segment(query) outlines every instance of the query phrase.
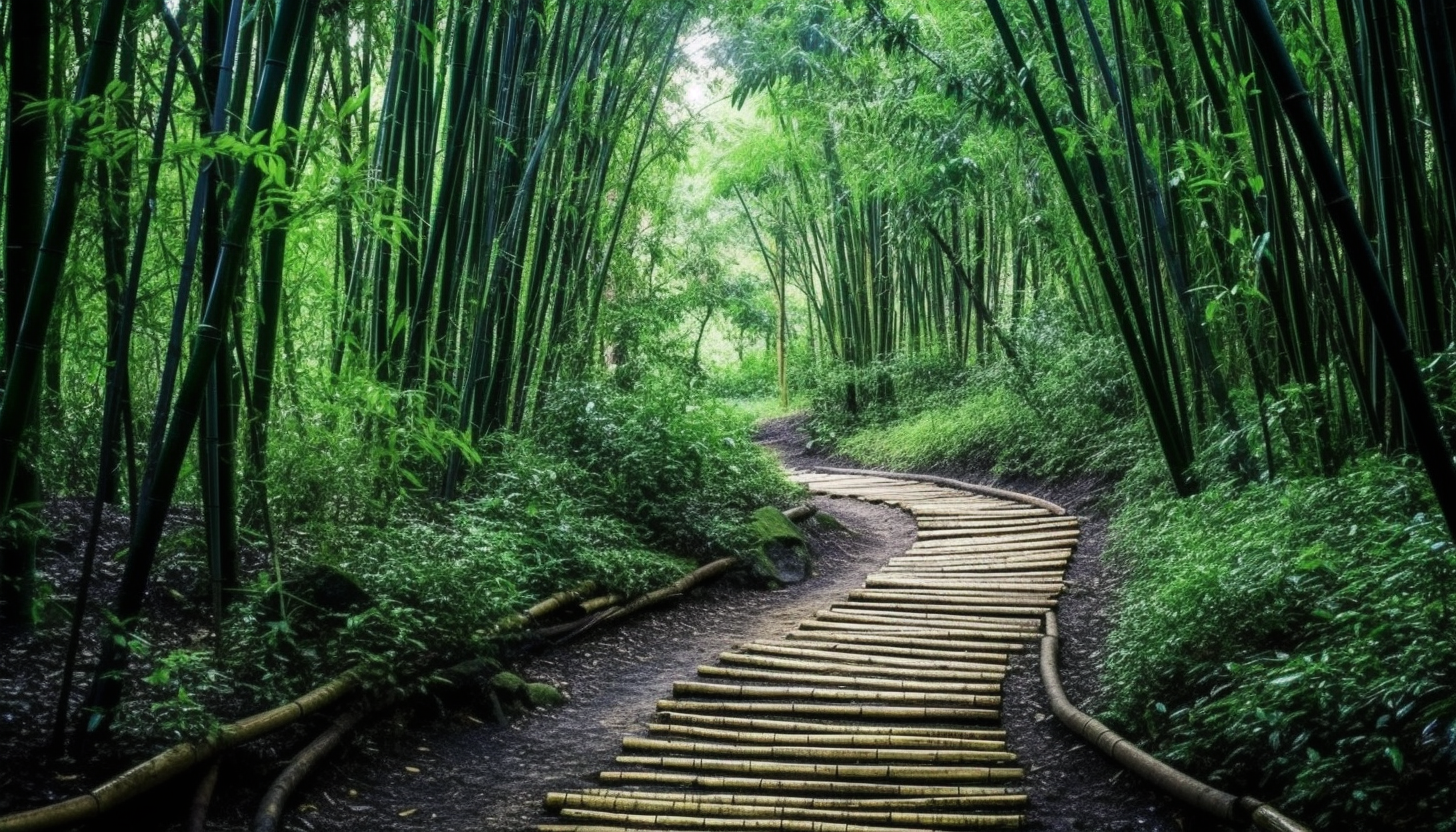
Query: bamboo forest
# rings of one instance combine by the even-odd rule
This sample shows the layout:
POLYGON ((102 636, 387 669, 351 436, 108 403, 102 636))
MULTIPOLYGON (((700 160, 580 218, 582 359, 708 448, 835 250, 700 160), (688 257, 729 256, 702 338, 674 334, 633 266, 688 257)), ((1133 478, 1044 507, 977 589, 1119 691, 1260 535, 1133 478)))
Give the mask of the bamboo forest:
POLYGON ((777 832, 1310 830, 1456 832, 1456 0, 0 0, 3 124, 0 404, 0 830, 771 830, 777 832))

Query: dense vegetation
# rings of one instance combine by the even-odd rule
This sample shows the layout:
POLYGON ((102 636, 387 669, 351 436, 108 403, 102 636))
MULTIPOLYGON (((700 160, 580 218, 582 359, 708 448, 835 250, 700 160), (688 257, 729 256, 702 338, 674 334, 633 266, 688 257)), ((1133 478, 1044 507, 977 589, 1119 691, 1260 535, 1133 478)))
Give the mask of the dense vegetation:
POLYGON ((1451 9, 1436 0, 1218 0, 1204 4, 1154 0, 764 0, 692 4, 678 0, 365 0, 44 0, 0 5, 6 60, 4 396, 0 404, 0 617, 17 643, 54 656, 58 729, 91 746, 117 717, 128 731, 205 731, 210 701, 267 701, 359 659, 395 673, 476 652, 498 615, 585 577, 627 592, 679 575, 688 561, 742 552, 749 511, 794 495, 750 438, 747 414, 810 406, 814 441, 889 467, 973 461, 1020 473, 1117 479, 1114 554, 1129 571, 1106 675, 1107 717, 1191 771, 1340 829, 1449 828, 1456 813, 1456 691, 1450 642, 1456 508, 1456 70, 1451 9), (197 575, 178 601, 207 625, 194 642, 150 650, 159 576, 197 575), (369 604, 320 623, 299 594, 328 567, 350 576, 369 604), (75 553, 51 544, 39 518, 79 494, 89 515, 75 553), (106 519, 122 518, 125 542, 100 538, 106 519))

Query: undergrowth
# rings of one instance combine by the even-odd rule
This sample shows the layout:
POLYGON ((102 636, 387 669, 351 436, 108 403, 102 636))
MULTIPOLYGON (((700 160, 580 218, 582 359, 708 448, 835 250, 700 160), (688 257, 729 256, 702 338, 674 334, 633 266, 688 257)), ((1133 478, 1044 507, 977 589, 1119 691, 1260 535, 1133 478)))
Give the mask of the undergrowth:
POLYGON ((749 553, 751 513, 762 505, 785 505, 800 495, 767 453, 751 442, 751 419, 667 379, 646 378, 627 391, 611 380, 556 387, 528 433, 491 435, 471 450, 479 458, 456 501, 420 499, 418 481, 380 489, 375 474, 446 452, 458 442, 439 426, 412 435, 404 429, 420 418, 406 402, 382 401, 375 414, 395 414, 361 430, 401 438, 387 458, 346 448, 334 456, 285 446, 279 454, 302 473, 300 490, 278 500, 287 509, 328 488, 333 508, 307 518, 284 511, 290 525, 279 538, 283 584, 266 570, 239 594, 230 614, 220 662, 204 644, 141 657, 133 671, 151 685, 154 696, 130 705, 121 725, 133 738, 197 738, 216 728, 215 710, 274 705, 349 667, 362 665, 375 685, 407 686, 415 673, 495 650, 494 624, 547 595, 592 579, 602 591, 635 594, 665 585, 706 560, 749 553))
POLYGON ((1190 499, 1147 498, 1130 501, 1114 521, 1111 553, 1131 569, 1110 640, 1105 679, 1109 718, 1171 763, 1233 791, 1279 800, 1281 808, 1324 829, 1456 829, 1456 642, 1451 636, 1456 603, 1456 558, 1421 474, 1376 456, 1353 463, 1342 475, 1236 488, 1216 487, 1190 499))
POLYGON ((1118 476, 1153 447, 1130 374, 1115 340, 1072 330, 1052 317, 1033 318, 1017 329, 1020 363, 1004 360, 962 368, 943 358, 907 359, 880 367, 876 372, 889 380, 894 398, 874 404, 852 418, 827 400, 836 395, 843 378, 821 385, 814 429, 822 436, 836 441, 838 449, 870 465, 902 469, 924 468, 949 462, 991 465, 995 471, 1057 477, 1081 472, 1118 476))

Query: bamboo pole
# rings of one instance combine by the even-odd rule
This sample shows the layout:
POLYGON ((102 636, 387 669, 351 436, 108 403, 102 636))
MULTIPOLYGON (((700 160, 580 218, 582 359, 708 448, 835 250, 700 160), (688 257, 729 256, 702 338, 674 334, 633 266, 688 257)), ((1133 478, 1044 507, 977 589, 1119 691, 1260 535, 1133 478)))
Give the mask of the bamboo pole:
POLYGON ((915 736, 875 733, 771 733, 718 729, 676 724, 654 723, 648 726, 649 734, 665 735, 671 738, 680 738, 759 745, 825 746, 843 748, 870 747, 874 748, 889 747, 913 749, 957 749, 991 751, 1004 751, 1006 747, 1004 740, 994 740, 915 736))
POLYGON ((749 642, 737 648, 745 653, 815 659, 877 666, 966 671, 1004 672, 1006 668, 1006 655, 998 655, 986 661, 967 661, 961 658, 962 654, 949 651, 924 651, 845 645, 842 650, 816 645, 799 646, 773 643, 749 642))
POLYGON ((867 627, 918 627, 945 630, 962 630, 992 638, 1019 637, 1035 632, 1035 628, 1015 619, 1003 619, 988 621, 978 618, 950 616, 939 616, 933 619, 926 616, 906 617, 891 615, 875 615, 828 611, 821 611, 815 615, 814 621, 834 624, 857 625, 867 627))
POLYGON ((868 676, 844 676, 829 674, 812 674, 801 671, 785 671, 704 665, 698 668, 699 675, 706 678, 808 685, 834 685, 853 686, 866 689, 936 693, 977 694, 996 694, 1001 690, 1000 684, 913 680, 868 676))
POLYGON ((670 724, 715 728, 736 729, 748 732, 765 732, 834 733, 847 735, 862 734, 889 736, 967 739, 1004 740, 1007 732, 1002 729, 937 728, 918 725, 890 724, 834 723, 733 717, 666 711, 659 711, 655 716, 659 722, 649 724, 649 730, 653 725, 670 724))
POLYGON ((723 697, 743 699, 805 699, 827 701, 854 701, 888 703, 906 705, 940 705, 974 707, 999 707, 1001 697, 992 695, 937 693, 814 687, 791 685, 743 685, 679 681, 674 683, 674 696, 723 697))
POLYGON ((785 635, 789 640, 827 640, 833 643, 848 644, 952 650, 963 656, 981 657, 1020 651, 1024 649, 1021 644, 986 642, 959 642, 954 635, 949 634, 943 638, 932 635, 927 636, 835 631, 795 631, 785 635))
POLYGON ((723 776, 654 771, 603 771, 598 776, 603 783, 667 785, 711 789, 833 794, 838 795, 867 795, 911 799, 1018 794, 1008 787, 860 782, 836 780, 811 780, 723 776))
MULTIPOLYGON (((733 829, 802 829, 824 832, 828 828, 852 828, 847 824, 888 824, 926 827, 969 828, 1018 827, 1021 821, 1020 816, 983 815, 843 808, 824 809, 783 806, 761 806, 705 801, 686 795, 679 799, 660 800, 629 796, 590 795, 575 793, 556 796, 556 802, 564 817, 603 814, 669 816, 684 816, 703 822, 703 828, 729 828, 716 823, 720 821, 745 820, 745 825, 733 824, 733 829), (771 819, 781 821, 781 826, 758 826, 771 819), (823 821, 819 823, 798 823, 801 821, 823 821)), ((667 822, 680 822, 675 818, 667 822)))
POLYGON ((1005 677, 1003 670, 972 672, 926 669, 915 667, 877 667, 860 664, 783 659, 739 653, 725 653, 720 655, 720 661, 731 664, 790 671, 852 675, 894 675, 895 677, 928 680, 969 681, 997 681, 1005 677))
POLYGON ((622 746, 626 752, 683 755, 708 755, 716 757, 749 757, 757 759, 806 759, 830 762, 953 765, 968 763, 1012 763, 1017 756, 1009 752, 969 749, 934 749, 867 747, 827 747, 808 745, 763 745, 664 740, 650 738, 624 737, 622 746))
POLYGON ((936 476, 917 474, 898 474, 822 466, 818 470, 847 475, 871 475, 885 478, 914 480, 942 485, 955 489, 980 494, 1005 500, 1027 504, 1043 509, 1055 515, 1064 515, 1068 513, 1064 508, 1039 498, 995 488, 967 483, 960 481, 936 476))
POLYGON ((986 806, 1024 806, 1027 801, 1027 795, 1004 789, 987 788, 978 793, 951 796, 905 797, 805 797, 778 795, 722 793, 718 794, 636 791, 609 789, 586 789, 572 793, 549 793, 544 801, 546 809, 559 809, 578 795, 667 801, 682 801, 743 806, 778 806, 790 808, 825 809, 959 808, 974 808, 986 806))
POLYGON ((906 781, 917 783, 974 783, 1019 780, 1023 774, 1022 769, 1010 767, 849 764, 821 763, 786 763, 774 761, 628 755, 620 755, 615 760, 620 764, 693 771, 712 771, 779 776, 824 776, 847 779, 906 781))
POLYGON ((973 663, 1006 664, 1009 651, 979 652, 957 649, 952 645, 945 642, 928 641, 911 645, 910 640, 894 640, 890 643, 884 643, 885 639, 867 638, 832 638, 827 634, 802 633, 794 641, 805 648, 818 651, 843 651, 897 657, 921 657, 973 663))
POLYGON ((824 704, 812 702, 768 702, 740 701, 728 699, 706 701, 669 699, 657 701, 657 710, 695 714, 745 714, 798 716, 845 719, 897 719, 952 723, 981 720, 999 720, 1000 712, 993 707, 975 708, 913 705, 856 705, 824 704))
MULTIPOLYGON (((899 622, 877 623, 810 619, 800 623, 801 630, 858 633, 887 633, 921 638, 948 639, 959 639, 972 637, 988 641, 1009 641, 1014 642, 1026 640, 1024 634, 1019 632, 985 628, 973 624, 961 626, 951 625, 932 627, 914 622, 899 622)), ((981 642, 968 642, 980 646, 981 642)))

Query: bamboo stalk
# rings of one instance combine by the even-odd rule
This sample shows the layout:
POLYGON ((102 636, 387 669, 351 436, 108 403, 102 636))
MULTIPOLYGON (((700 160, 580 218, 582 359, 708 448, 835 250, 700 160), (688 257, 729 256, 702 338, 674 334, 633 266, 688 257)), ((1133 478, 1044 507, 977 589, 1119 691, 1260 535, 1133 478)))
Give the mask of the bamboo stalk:
POLYGON ((962 683, 938 681, 924 681, 865 676, 843 676, 828 674, 812 674, 801 671, 779 671, 768 669, 755 669, 704 665, 698 668, 699 675, 708 678, 748 681, 795 683, 802 685, 841 685, 872 689, 934 693, 997 694, 1001 689, 999 684, 983 683, 962 683))
POLYGON ((979 720, 996 720, 1000 718, 1000 712, 993 708, 974 708, 902 705, 842 705, 807 702, 764 702, 721 700, 668 700, 658 700, 657 710, 701 714, 758 714, 785 715, 848 719, 899 719, 954 723, 979 720))
POLYGON ((974 808, 986 806, 1021 806, 1027 803, 1026 795, 1005 789, 987 788, 978 793, 950 796, 910 797, 868 797, 854 798, 722 793, 718 794, 636 791, 609 789, 586 789, 571 793, 549 793, 545 800, 545 808, 552 810, 560 808, 579 795, 600 797, 693 802, 739 806, 779 806, 789 808, 824 809, 962 808, 974 808))
POLYGON ((1023 773, 1019 768, 951 766, 787 763, 774 761, 621 755, 615 759, 620 764, 693 771, 713 771, 780 776, 825 776, 848 779, 901 780, 922 783, 959 782, 968 783, 1020 780, 1023 773))
POLYGON ((963 654, 950 651, 924 650, 904 650, 871 646, 841 645, 842 650, 830 645, 821 646, 812 644, 801 646, 773 643, 749 642, 737 648, 746 653, 828 660, 877 666, 967 671, 1004 672, 1006 668, 1006 655, 998 654, 992 659, 981 661, 967 661, 961 658, 963 654))
POLYGON ((1008 651, 978 652, 959 649, 947 642, 927 640, 922 643, 907 639, 889 639, 870 637, 838 638, 826 633, 791 633, 795 642, 805 648, 820 651, 843 651, 897 657, 923 657, 963 662, 997 664, 1004 665, 1008 660, 1008 651))
MULTIPOLYGON (((892 474, 887 478, 900 479, 908 479, 937 484, 961 491, 970 492, 1013 502, 1032 505, 1058 515, 1067 515, 1066 510, 1057 505, 1041 499, 1018 493, 931 475, 910 475, 892 474)), ((886 477, 884 473, 832 467, 822 467, 818 470, 849 475, 858 474, 870 474, 886 477)))
POLYGON ((658 800, 635 797, 567 794, 559 796, 558 803, 563 817, 598 817, 605 814, 637 817, 648 815, 655 817, 669 816, 671 823, 681 823, 679 816, 702 822, 702 828, 729 828, 718 821, 732 823, 732 819, 743 819, 746 824, 735 824, 730 828, 811 830, 821 832, 831 829, 853 829, 852 824, 890 824, 928 827, 981 828, 1018 827, 1021 816, 978 815, 840 808, 822 809, 781 806, 759 806, 701 801, 688 796, 679 800, 658 800), (782 824, 774 826, 759 825, 772 819, 782 824), (819 823, 799 823, 799 821, 823 821, 819 823))
POLYGON ((868 645, 952 650, 966 657, 980 657, 1021 651, 1025 648, 1019 643, 959 641, 959 634, 947 634, 943 637, 931 634, 910 634, 882 633, 851 631, 812 630, 808 631, 796 631, 786 634, 786 639, 821 641, 853 645, 868 645))
POLYGON ((649 730, 653 725, 670 724, 715 728, 736 729, 748 732, 795 732, 804 734, 831 733, 848 735, 865 734, 893 736, 961 739, 1004 740, 1007 732, 1002 729, 937 728, 916 725, 794 721, 720 716, 666 711, 659 711, 655 716, 660 722, 649 724, 649 730))
POLYGON ((877 667, 860 664, 826 662, 784 659, 739 653, 724 653, 718 658, 725 663, 782 670, 851 675, 893 675, 897 677, 927 680, 974 681, 998 681, 1004 677, 1004 670, 973 672, 938 670, 915 667, 877 667))
POLYGON ((1013 637, 1023 636, 1029 632, 1034 633, 1036 629, 1034 622, 1003 618, 989 620, 967 616, 942 615, 932 618, 923 614, 915 616, 901 615, 875 615, 851 612, 821 611, 815 615, 815 621, 870 626, 899 627, 922 627, 946 630, 963 630, 978 634, 1003 633, 1013 637))
MULTIPOLYGON (((840 621, 811 619, 800 623, 801 630, 854 633, 886 633, 921 638, 946 639, 950 640, 974 637, 985 642, 998 641, 1016 642, 1025 640, 1024 634, 1020 632, 983 628, 973 624, 962 626, 949 625, 933 627, 913 622, 899 622, 877 623, 854 621, 840 621)), ((980 641, 965 642, 980 647, 984 644, 980 641)))
POLYGON ((674 696, 723 697, 746 699, 806 699, 826 701, 854 701, 902 704, 979 707, 999 707, 1001 697, 992 695, 936 693, 832 688, 788 685, 741 685, 679 681, 674 683, 674 696))
POLYGON ((967 749, 935 749, 860 747, 834 747, 782 745, 733 744, 702 742, 687 742, 625 736, 622 747, 628 752, 682 755, 709 755, 717 757, 750 757, 758 759, 808 759, 833 762, 956 765, 967 763, 1009 763, 1016 761, 1016 755, 1008 752, 967 749))
POLYGON ((1015 794, 1010 788, 987 786, 963 786, 790 779, 704 775, 654 771, 603 771, 598 776, 603 783, 669 785, 710 789, 737 789, 773 792, 819 793, 845 795, 872 795, 901 798, 951 798, 964 796, 999 795, 1015 794))
POLYGON ((1006 743, 1002 740, 970 739, 861 733, 769 733, 707 728, 687 725, 653 723, 648 726, 649 734, 660 734, 675 738, 685 738, 758 745, 824 746, 844 748, 873 747, 891 747, 913 749, 959 749, 989 751, 1005 751, 1006 743))

